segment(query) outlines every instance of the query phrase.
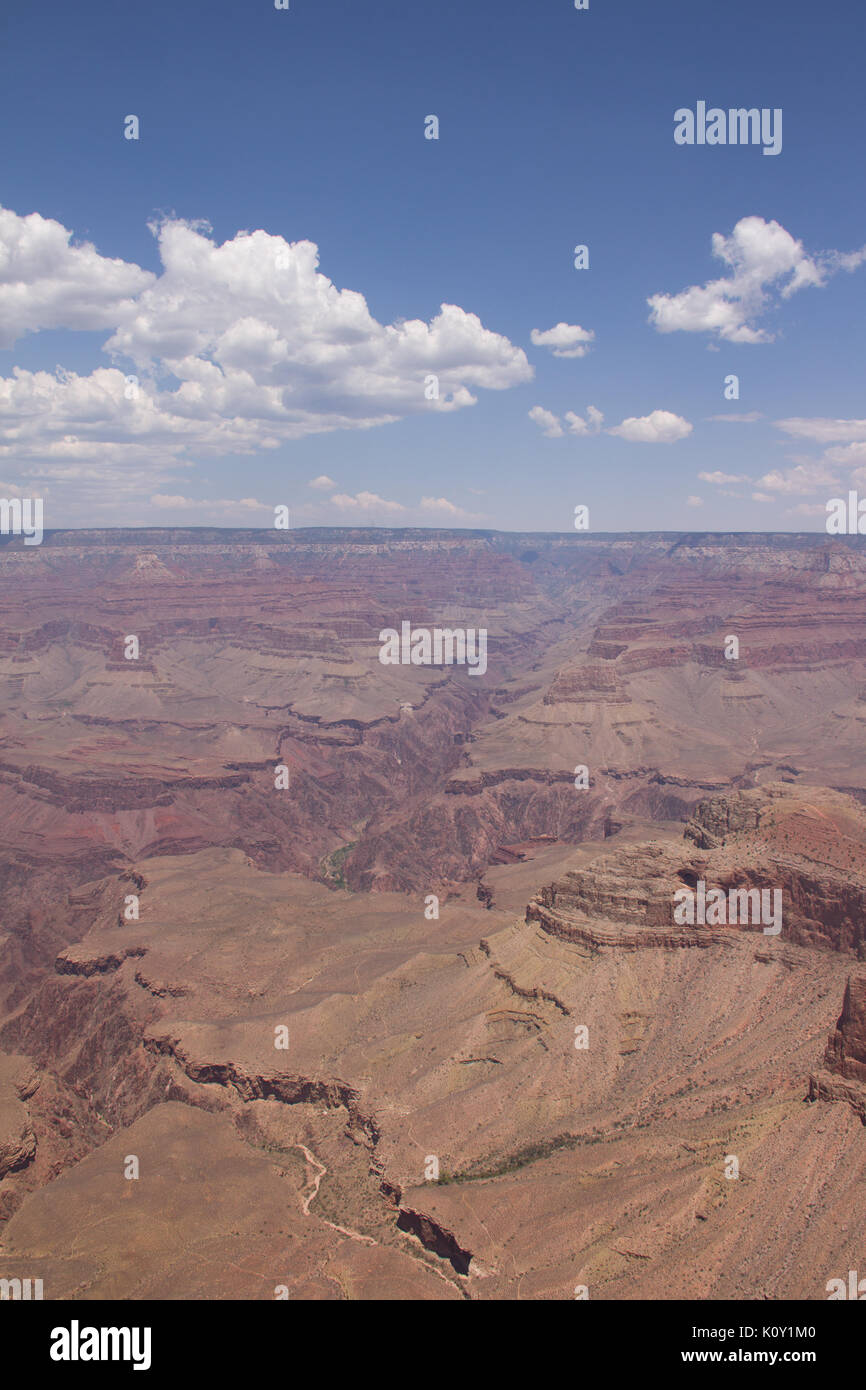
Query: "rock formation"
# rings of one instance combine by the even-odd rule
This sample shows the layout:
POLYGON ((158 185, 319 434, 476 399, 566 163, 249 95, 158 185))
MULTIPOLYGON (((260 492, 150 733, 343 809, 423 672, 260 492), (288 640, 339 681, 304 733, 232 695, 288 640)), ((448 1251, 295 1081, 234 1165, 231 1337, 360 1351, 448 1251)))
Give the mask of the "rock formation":
POLYGON ((0 622, 0 1276, 43 1277, 46 1298, 345 1298, 571 1298, 576 1284, 603 1298, 825 1298, 825 1280, 861 1261, 866 1225, 866 754, 866 546, 858 536, 542 536, 349 529, 282 533, 185 531, 50 532, 41 547, 0 546, 4 607, 0 622), (488 629, 487 675, 451 666, 382 666, 377 634, 402 622, 488 629), (677 920, 680 896, 708 891, 739 904, 780 893, 780 931, 759 920, 677 920))

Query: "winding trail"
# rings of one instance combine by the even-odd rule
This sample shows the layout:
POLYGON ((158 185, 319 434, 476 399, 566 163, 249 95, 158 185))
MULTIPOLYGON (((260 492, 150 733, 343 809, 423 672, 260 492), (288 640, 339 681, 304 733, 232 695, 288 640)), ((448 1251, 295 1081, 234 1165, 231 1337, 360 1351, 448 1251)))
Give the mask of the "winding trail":
MULTIPOLYGON (((310 1216, 310 1206, 318 1193, 321 1182, 328 1170, 303 1143, 298 1142, 293 1146, 302 1152, 306 1161, 316 1170, 311 1181, 312 1190, 302 1197, 302 1207, 305 1215, 310 1216)), ((451 1288, 456 1290, 463 1298, 467 1298, 468 1294, 457 1281, 449 1277, 442 1271, 426 1260, 420 1258, 412 1252, 407 1251, 415 1262, 421 1265, 424 1270, 435 1274, 451 1288)), ((380 1245, 377 1240, 354 1231, 323 1218, 319 1217, 329 1228, 353 1240, 370 1245, 380 1245)))
MULTIPOLYGON (((302 1197, 302 1208, 305 1215, 309 1216, 312 1202, 318 1194, 321 1182, 328 1170, 303 1143, 297 1143, 293 1146, 302 1152, 306 1160, 316 1171, 312 1179, 312 1190, 302 1197)), ((356 1241, 367 1244, 375 1245, 379 1243, 372 1237, 361 1234, 334 1223, 322 1217, 318 1217, 328 1227, 356 1241)))

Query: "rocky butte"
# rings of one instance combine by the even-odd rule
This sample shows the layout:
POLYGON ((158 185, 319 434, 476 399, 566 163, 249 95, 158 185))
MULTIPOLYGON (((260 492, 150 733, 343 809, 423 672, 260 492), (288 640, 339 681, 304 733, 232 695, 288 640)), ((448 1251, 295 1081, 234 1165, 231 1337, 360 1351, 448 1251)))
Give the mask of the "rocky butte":
POLYGON ((0 1279, 42 1281, 45 1299, 572 1299, 581 1287, 593 1298, 824 1299, 833 1278, 862 1266, 866 1219, 866 539, 856 535, 550 535, 438 530, 212 530, 47 531, 40 546, 9 535, 0 547, 0 1279), (382 664, 380 633, 416 630, 486 634, 485 670, 443 658, 382 664), (758 919, 677 921, 676 904, 703 884, 729 895, 780 894, 780 932, 768 935, 758 919))

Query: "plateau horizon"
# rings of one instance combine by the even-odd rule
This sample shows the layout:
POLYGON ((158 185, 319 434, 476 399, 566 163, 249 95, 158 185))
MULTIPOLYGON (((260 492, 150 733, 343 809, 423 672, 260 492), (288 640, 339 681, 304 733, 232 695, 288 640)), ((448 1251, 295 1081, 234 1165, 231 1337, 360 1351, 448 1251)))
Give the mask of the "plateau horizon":
MULTIPOLYGON (((812 530, 703 528, 604 530, 478 528, 435 526, 379 526, 347 524, 293 526, 285 535, 285 545, 308 543, 320 537, 355 538, 356 544, 387 544, 393 540, 405 545, 440 538, 474 541, 505 537, 555 541, 559 544, 570 538, 586 544, 624 540, 688 542, 694 544, 749 540, 770 542, 777 539, 817 541, 825 528, 818 526, 812 530)), ((115 538, 124 542, 187 534, 206 539, 242 535, 254 544, 257 539, 271 536, 275 528, 258 525, 229 525, 178 523, 162 525, 70 525, 42 528, 43 499, 0 498, 0 537, 34 536, 25 544, 51 543, 52 538, 78 534, 90 541, 97 537, 115 538)), ((866 535, 866 522, 859 532, 856 525, 846 528, 845 499, 833 499, 825 504, 843 524, 834 519, 833 534, 866 535)), ((866 514, 866 497, 860 505, 866 514)))

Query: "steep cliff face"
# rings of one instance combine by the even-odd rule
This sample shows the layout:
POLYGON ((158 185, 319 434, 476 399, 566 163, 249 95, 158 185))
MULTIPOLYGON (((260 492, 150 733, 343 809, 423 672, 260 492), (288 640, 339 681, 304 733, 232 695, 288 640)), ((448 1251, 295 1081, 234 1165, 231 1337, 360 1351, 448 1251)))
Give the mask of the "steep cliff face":
POLYGON ((815 1100, 847 1102, 866 1125, 866 973, 849 976, 846 984, 841 1014, 828 1040, 822 1067, 810 1075, 810 1098, 815 1100))
POLYGON ((862 878, 866 852, 866 817, 855 800, 824 790, 793 789, 781 783, 700 802, 685 827, 682 842, 631 845, 543 888, 527 909, 527 921, 537 921, 547 932, 591 943, 618 944, 629 949, 645 945, 698 945, 722 940, 730 929, 764 932, 777 924, 760 916, 778 902, 780 939, 796 944, 866 958, 866 884, 862 878), (720 891, 724 900, 717 917, 706 907, 704 920, 676 920, 684 888, 696 894, 701 883, 704 895, 720 891))
POLYGON ((830 1038, 825 1056, 825 1067, 846 1079, 866 1083, 866 973, 849 977, 846 987, 842 1010, 837 1026, 830 1038))
POLYGON ((729 836, 757 830, 760 819, 761 805, 755 798, 749 799, 740 796, 732 799, 726 796, 721 796, 702 801, 695 808, 684 832, 686 838, 691 840, 701 849, 711 849, 724 844, 729 836))
POLYGON ((26 1167, 35 1156, 37 1145, 25 1099, 34 1092, 38 1083, 26 1058, 13 1056, 0 1056, 0 1181, 9 1174, 26 1167))

